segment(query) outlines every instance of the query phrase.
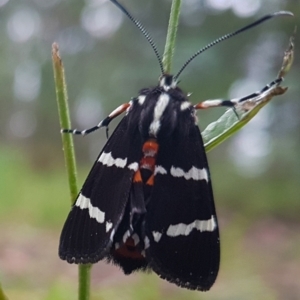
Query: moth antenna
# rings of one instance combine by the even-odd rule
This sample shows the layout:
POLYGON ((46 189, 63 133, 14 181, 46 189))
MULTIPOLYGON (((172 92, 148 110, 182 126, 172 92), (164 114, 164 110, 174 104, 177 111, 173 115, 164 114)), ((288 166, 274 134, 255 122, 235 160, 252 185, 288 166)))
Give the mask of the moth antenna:
POLYGON ((271 14, 267 15, 252 23, 238 30, 231 33, 226 34, 215 40, 199 50, 188 59, 179 71, 174 77, 175 81, 178 78, 183 71, 189 64, 193 59, 194 59, 200 54, 219 43, 232 37, 236 35, 254 27, 274 17, 281 16, 294 16, 291 12, 287 11, 281 11, 271 14))
POLYGON ((109 0, 113 3, 130 19, 141 32, 147 40, 151 46, 157 58, 160 68, 162 74, 164 74, 164 70, 163 66, 162 59, 152 38, 150 35, 141 23, 140 21, 135 18, 129 13, 127 9, 116 0, 109 0))

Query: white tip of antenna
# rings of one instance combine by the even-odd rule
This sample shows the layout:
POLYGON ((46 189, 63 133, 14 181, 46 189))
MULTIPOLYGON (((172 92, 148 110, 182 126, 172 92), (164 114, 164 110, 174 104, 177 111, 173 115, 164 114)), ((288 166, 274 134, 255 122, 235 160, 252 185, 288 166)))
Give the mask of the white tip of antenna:
POLYGON ((276 12, 272 15, 275 16, 292 16, 293 18, 294 14, 292 12, 288 11, 278 11, 280 12, 276 12))

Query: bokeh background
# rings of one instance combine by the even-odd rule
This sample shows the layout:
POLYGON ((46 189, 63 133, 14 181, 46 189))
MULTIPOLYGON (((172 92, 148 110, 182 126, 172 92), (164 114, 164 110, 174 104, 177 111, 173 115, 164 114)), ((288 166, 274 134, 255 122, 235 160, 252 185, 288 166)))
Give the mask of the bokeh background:
MULTIPOLYGON (((82 129, 95 125, 113 109, 137 94, 139 89, 157 84, 159 69, 153 52, 141 34, 113 4, 103 0, 26 0, 18 1, 0 0, 0 266, 0 281, 9 299, 75 299, 77 289, 77 268, 58 259, 57 250, 60 231, 70 207, 67 179, 64 164, 54 86, 51 56, 51 43, 58 42, 65 67, 73 127, 82 129)), ((285 95, 276 98, 266 107, 241 131, 209 154, 216 204, 221 227, 222 261, 218 280, 211 290, 205 293, 186 291, 159 279, 156 275, 140 274, 125 276, 116 267, 100 263, 94 266, 92 273, 92 299, 271 299, 300 300, 300 140, 300 61, 296 35, 296 55, 294 64, 284 83, 289 89, 285 95)), ((280 17, 225 42, 204 53, 194 61, 181 76, 181 88, 193 93, 190 100, 196 103, 206 99, 238 97, 260 89, 275 78, 280 68, 283 54, 295 26, 299 28, 300 0, 184 0, 183 4, 173 70, 178 70, 190 55, 217 37, 237 29, 266 14, 280 10, 289 10, 296 14, 294 18, 280 17)), ((122 2, 146 27, 163 53, 171 0, 123 0, 122 2)), ((80 185, 106 140, 104 129, 87 137, 75 137, 80 185)), ((198 112, 202 129, 223 114, 224 108, 198 112)))

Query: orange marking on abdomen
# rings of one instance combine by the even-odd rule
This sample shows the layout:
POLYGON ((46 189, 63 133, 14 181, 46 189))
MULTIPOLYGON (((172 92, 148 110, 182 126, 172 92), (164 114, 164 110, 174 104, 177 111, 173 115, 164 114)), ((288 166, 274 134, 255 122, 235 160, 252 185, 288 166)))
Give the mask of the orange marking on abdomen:
POLYGON ((156 140, 152 139, 148 139, 143 145, 142 152, 143 150, 144 156, 145 157, 154 157, 156 156, 158 152, 159 146, 156 140))
POLYGON ((141 182, 148 185, 153 186, 154 184, 154 174, 157 152, 158 154, 159 145, 156 140, 157 139, 148 139, 143 145, 142 149, 143 153, 143 155, 139 163, 139 168, 135 173, 133 179, 133 183, 139 183, 141 182), (150 173, 143 173, 143 171, 141 175, 141 170, 145 170, 145 169, 150 171, 150 173))
POLYGON ((135 246, 133 238, 129 237, 123 245, 115 251, 115 255, 117 256, 130 258, 135 259, 145 259, 141 252, 138 248, 139 247, 135 246))
POLYGON ((153 173, 154 169, 156 160, 154 157, 145 157, 145 156, 141 159, 140 164, 140 168, 145 168, 151 170, 153 173))

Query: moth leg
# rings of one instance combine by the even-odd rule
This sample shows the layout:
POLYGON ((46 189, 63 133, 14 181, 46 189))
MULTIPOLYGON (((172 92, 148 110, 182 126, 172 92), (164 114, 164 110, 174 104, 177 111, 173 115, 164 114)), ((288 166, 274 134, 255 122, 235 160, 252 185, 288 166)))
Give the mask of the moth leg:
POLYGON ((83 135, 83 136, 95 131, 102 127, 106 127, 107 129, 107 136, 108 134, 108 126, 111 121, 116 117, 123 113, 124 112, 130 107, 130 103, 124 103, 111 112, 109 115, 98 124, 95 126, 81 131, 76 129, 63 129, 62 128, 61 133, 70 133, 76 135, 83 135))
POLYGON ((272 88, 273 86, 278 85, 283 81, 282 77, 276 79, 259 91, 253 93, 246 96, 240 98, 230 99, 227 100, 223 99, 207 100, 202 102, 195 105, 194 106, 195 109, 205 109, 213 107, 222 107, 220 106, 228 107, 232 107, 234 110, 235 105, 237 104, 256 97, 262 94, 272 88))

